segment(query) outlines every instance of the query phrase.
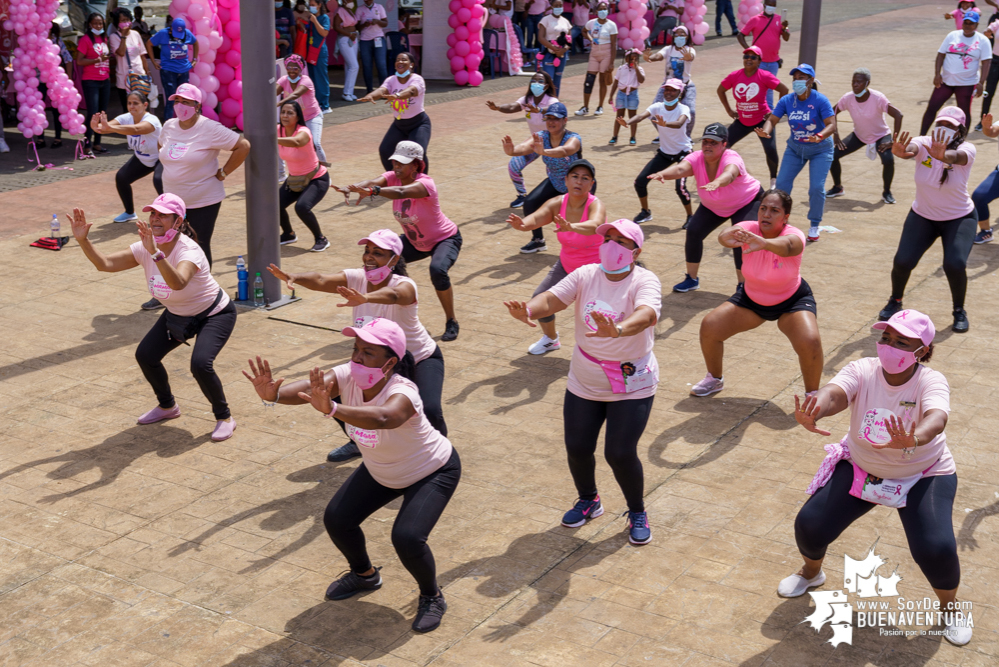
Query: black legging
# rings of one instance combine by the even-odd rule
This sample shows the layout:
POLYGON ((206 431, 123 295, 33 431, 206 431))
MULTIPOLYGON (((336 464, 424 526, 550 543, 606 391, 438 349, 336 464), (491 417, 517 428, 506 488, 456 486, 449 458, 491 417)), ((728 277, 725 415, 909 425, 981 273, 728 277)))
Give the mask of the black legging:
POLYGON ((314 178, 301 192, 295 192, 289 187, 287 181, 279 188, 279 215, 282 232, 289 234, 294 234, 286 208, 294 202, 296 214, 313 234, 317 243, 323 236, 318 220, 312 209, 324 198, 330 186, 329 172, 318 178, 314 178))
POLYGON ((439 242, 429 251, 418 250, 405 235, 400 235, 403 245, 402 258, 408 263, 414 262, 430 257, 431 259, 429 270, 430 278, 436 291, 445 291, 451 288, 449 271, 458 258, 463 242, 460 231, 456 231, 454 235, 439 242))
MULTIPOLYGON (((954 590, 960 584, 960 566, 952 520, 953 505, 957 487, 957 475, 951 474, 921 478, 909 491, 905 507, 897 509, 907 540, 911 555, 933 588, 940 590, 954 590)), ((808 559, 817 560, 824 558, 828 546, 851 524, 877 505, 849 494, 854 478, 852 463, 844 460, 838 463, 829 481, 807 500, 798 513, 794 524, 796 544, 801 554, 808 559)))
POLYGON ((925 218, 910 210, 903 226, 898 248, 894 257, 891 277, 893 298, 901 300, 911 272, 918 264, 922 256, 933 244, 937 238, 941 239, 943 247, 943 268, 950 287, 954 309, 963 308, 967 287, 966 266, 978 227, 975 211, 962 218, 945 221, 935 221, 925 218))
MULTIPOLYGON (((676 154, 666 154, 658 150, 634 181, 634 187, 637 194, 640 198, 648 197, 649 176, 683 160, 691 152, 687 151, 676 154)), ((677 195, 685 206, 691 204, 691 197, 686 187, 686 178, 675 179, 675 188, 677 195)))
POLYGON ((655 397, 604 402, 583 399, 566 390, 563 408, 565 443, 570 470, 579 498, 592 501, 598 495, 595 476, 595 454, 599 432, 606 420, 605 446, 604 455, 622 491, 630 512, 644 512, 644 477, 642 463, 637 454, 637 444, 645 429, 655 397))
POLYGON ((993 55, 991 61, 989 73, 987 78, 985 91, 986 93, 982 98, 982 105, 981 116, 983 117, 990 112, 992 99, 996 92, 997 86, 999 82, 999 56, 993 55))
POLYGON ((188 208, 186 212, 186 219, 197 234, 197 242, 205 254, 210 267, 212 263, 211 241, 222 202, 214 204, 198 208, 188 208))
MULTIPOLYGON (((850 154, 861 148, 867 147, 852 131, 843 142, 846 146, 846 151, 835 148, 833 161, 830 168, 830 173, 832 177, 834 186, 841 186, 841 169, 840 158, 850 154)), ((883 192, 890 192, 894 174, 894 157, 891 151, 892 137, 890 133, 878 139, 876 143, 877 147, 888 143, 888 148, 878 153, 883 167, 883 192)))
MULTIPOLYGON (((771 179, 776 179, 778 172, 779 162, 778 153, 776 147, 776 133, 772 130, 769 137, 764 137, 757 135, 763 148, 771 179)), ((765 123, 765 119, 760 121, 757 125, 753 126, 743 124, 741 120, 737 119, 728 127, 728 140, 727 147, 731 148, 739 141, 750 134, 755 134, 754 129, 763 127, 765 123)))
MULTIPOLYGON (((213 368, 214 361, 230 337, 237 319, 235 305, 231 302, 219 312, 205 319, 201 329, 197 335, 193 346, 190 369, 204 395, 211 403, 214 415, 217 420, 229 419, 230 413, 222 383, 213 368)), ((135 357, 146 379, 152 387, 161 408, 168 409, 175 407, 175 401, 170 387, 168 374, 161 361, 167 354, 181 345, 178 341, 169 338, 166 323, 166 311, 159 318, 137 347, 135 357)))
POLYGON ((101 145, 102 135, 96 133, 91 129, 90 122, 93 116, 102 111, 106 112, 108 107, 111 86, 109 78, 102 81, 90 80, 82 80, 82 86, 87 114, 85 120, 85 141, 95 147, 101 145))
POLYGON ((135 214, 133 194, 131 184, 153 173, 153 184, 157 194, 163 194, 162 174, 163 166, 158 160, 153 168, 145 165, 134 154, 116 173, 115 180, 118 193, 126 213, 135 214))
POLYGON ((377 483, 363 462, 341 486, 329 503, 324 514, 324 522, 327 532, 334 544, 345 556, 353 573, 363 573, 373 568, 365 544, 365 538, 360 526, 363 521, 376 511, 402 495, 403 500, 392 528, 391 539, 400 560, 419 585, 421 595, 436 596, 439 591, 436 579, 436 563, 427 542, 430 534, 454 493, 461 476, 461 464, 457 451, 453 449, 449 460, 440 468, 419 481, 403 489, 393 489, 377 483))
POLYGON ((379 147, 380 158, 385 170, 390 171, 392 167, 389 157, 393 154, 398 143, 406 140, 415 142, 423 148, 424 154, 424 165, 423 173, 429 174, 429 165, 428 148, 432 131, 430 117, 423 111, 418 115, 408 119, 397 119, 393 121, 386 133, 379 147))
MULTIPOLYGON (((764 191, 761 187, 756 198, 739 209, 729 217, 721 216, 708 209, 702 202, 692 216, 686 232, 685 245, 685 262, 699 264, 702 260, 704 239, 727 219, 730 219, 732 225, 748 220, 756 220, 764 191)), ((733 250, 736 269, 741 269, 742 263, 742 251, 740 246, 733 250)))

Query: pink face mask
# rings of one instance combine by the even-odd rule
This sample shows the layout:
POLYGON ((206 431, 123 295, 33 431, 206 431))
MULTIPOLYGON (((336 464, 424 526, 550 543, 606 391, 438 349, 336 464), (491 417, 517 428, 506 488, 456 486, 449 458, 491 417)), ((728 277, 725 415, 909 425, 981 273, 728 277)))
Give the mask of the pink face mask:
POLYGON ((197 112, 195 108, 186 104, 175 103, 174 108, 174 112, 178 119, 185 122, 195 116, 197 112))
POLYGON ((365 274, 368 282, 375 285, 380 284, 388 278, 392 271, 393 267, 388 265, 374 269, 369 269, 365 268, 365 274))
POLYGON ((163 244, 170 243, 176 237, 179 232, 179 230, 175 228, 172 228, 167 230, 163 236, 154 236, 154 240, 155 240, 157 244, 163 244))
POLYGON ((877 346, 877 354, 884 370, 889 373, 894 374, 902 373, 914 364, 916 360, 914 351, 901 350, 884 343, 879 342, 877 346))
POLYGON ((353 361, 350 361, 350 374, 355 383, 363 390, 369 389, 385 378, 385 374, 381 368, 373 368, 367 367, 353 361))
POLYGON ((614 274, 625 272, 630 265, 634 260, 633 251, 614 241, 607 241, 600 246, 599 255, 601 262, 601 268, 605 273, 614 274))

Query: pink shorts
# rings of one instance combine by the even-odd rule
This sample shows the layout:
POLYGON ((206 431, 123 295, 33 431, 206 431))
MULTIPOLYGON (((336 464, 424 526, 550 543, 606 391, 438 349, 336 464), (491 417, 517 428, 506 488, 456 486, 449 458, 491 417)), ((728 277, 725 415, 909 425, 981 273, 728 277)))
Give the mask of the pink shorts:
POLYGON ((613 64, 613 54, 611 51, 611 44, 607 44, 593 45, 590 52, 587 71, 590 72, 609 72, 613 64))

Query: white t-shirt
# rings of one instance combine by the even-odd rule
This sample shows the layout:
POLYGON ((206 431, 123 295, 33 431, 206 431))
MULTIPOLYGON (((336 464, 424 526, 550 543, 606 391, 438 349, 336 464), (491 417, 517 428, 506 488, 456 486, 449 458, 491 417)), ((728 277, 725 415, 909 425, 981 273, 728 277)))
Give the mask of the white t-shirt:
MULTIPOLYGON (((353 326, 358 327, 375 318, 383 318, 393 321, 401 327, 406 336, 406 347, 417 363, 427 358, 435 352, 437 345, 420 321, 418 314, 418 300, 409 305, 381 304, 365 303, 352 309, 354 321, 353 326)), ((348 287, 366 295, 368 284, 364 269, 344 269, 348 287)), ((409 283, 417 293, 416 283, 411 278, 392 274, 388 285, 394 287, 402 283, 409 283)))
POLYGON ((184 200, 188 209, 205 207, 221 202, 225 197, 225 189, 222 181, 217 180, 216 175, 220 167, 218 157, 220 150, 233 150, 241 135, 201 115, 194 126, 187 130, 182 129, 177 118, 169 119, 163 126, 159 141, 160 145, 159 158, 163 165, 163 179, 164 191, 178 195, 184 200))
POLYGON ((601 24, 598 19, 591 19, 586 23, 585 28, 586 33, 590 41, 595 45, 610 44, 612 35, 618 35, 618 28, 614 21, 608 19, 605 23, 601 24))
POLYGON ((943 82, 949 86, 966 86, 978 84, 979 76, 980 63, 992 58, 992 46, 988 39, 983 34, 976 31, 972 37, 965 37, 962 30, 956 30, 948 33, 937 52, 945 54, 941 71, 943 82))
POLYGON ((333 368, 343 405, 358 407, 371 407, 384 405, 394 394, 401 394, 410 400, 417 413, 398 428, 369 430, 346 424, 347 435, 358 445, 365 466, 376 481, 386 487, 400 489, 408 487, 439 469, 448 461, 452 453, 452 445, 448 439, 431 426, 425 415, 417 386, 412 382, 396 374, 391 376, 382 390, 371 402, 364 402, 362 391, 350 376, 350 364, 344 364, 333 368))
MULTIPOLYGON (((150 294, 161 302, 171 313, 186 317, 197 315, 209 307, 213 303, 221 288, 210 272, 210 268, 204 252, 194 240, 183 234, 179 234, 173 249, 160 263, 155 262, 140 240, 130 245, 130 249, 135 258, 143 268, 150 294), (182 261, 188 261, 196 265, 198 269, 185 288, 181 290, 172 290, 163 279, 158 265, 167 260, 176 268, 182 261)), ((222 298, 209 315, 213 315, 227 306, 230 300, 224 292, 222 298)))
MULTIPOLYGON (((158 142, 161 134, 162 126, 158 118, 147 111, 140 122, 148 122, 153 125, 154 129, 152 133, 137 135, 127 135, 127 145, 134 153, 137 159, 144 165, 148 167, 154 167, 158 160, 158 142)), ((124 113, 113 119, 122 125, 132 125, 137 124, 130 113, 124 113)))
MULTIPOLYGON (((689 61, 684 60, 683 53, 681 50, 673 46, 665 46, 658 53, 664 57, 665 65, 665 75, 663 81, 664 84, 669 78, 676 78, 680 79, 685 83, 689 83, 692 73, 693 60, 689 61)), ((696 57, 696 50, 692 47, 684 47, 689 49, 690 53, 696 57)))
POLYGON ((881 444, 891 439, 878 429, 868 429, 865 417, 869 410, 887 411, 902 419, 907 430, 922 420, 923 414, 932 409, 939 409, 950 414, 949 385, 941 373, 920 364, 912 378, 902 386, 892 388, 885 379, 880 361, 877 357, 867 357, 849 363, 830 381, 846 392, 851 408, 850 431, 847 436, 851 457, 864 471, 882 478, 902 478, 920 473, 929 468, 927 476, 952 474, 957 470, 947 444, 945 433, 941 433, 928 443, 920 443, 911 459, 904 459, 902 450, 889 448, 875 449, 866 438, 870 438, 881 444))
POLYGON ((567 34, 571 32, 572 26, 568 19, 564 15, 559 17, 549 14, 540 20, 540 25, 545 26, 545 35, 548 41, 554 43, 560 34, 567 34))
MULTIPOLYGON (((129 90, 127 83, 127 76, 130 71, 140 75, 146 75, 141 55, 147 53, 146 49, 141 37, 135 30, 131 30, 126 39, 126 48, 128 57, 116 55, 116 87, 123 90, 129 90), (129 67, 129 58, 131 62, 131 71, 129 67)), ((121 36, 116 32, 109 37, 111 53, 114 54, 120 46, 121 36)))
POLYGON ((658 117, 667 122, 677 122, 681 116, 686 116, 687 120, 682 127, 675 129, 654 125, 660 137, 659 151, 667 155, 676 155, 683 152, 690 152, 692 148, 692 143, 686 132, 686 126, 690 121, 691 115, 690 108, 678 101, 672 110, 668 109, 664 103, 655 103, 646 109, 654 117, 658 117))
POLYGON ((587 332, 596 331, 597 327, 592 321, 592 314, 595 310, 619 323, 631 315, 639 306, 646 305, 653 309, 658 320, 661 310, 661 282, 653 272, 637 266, 622 281, 612 282, 597 264, 587 264, 575 270, 548 290, 566 305, 574 305, 576 347, 571 360, 567 389, 580 398, 602 402, 646 398, 655 394, 656 385, 630 393, 613 394, 610 382, 599 364, 585 358, 580 351, 581 346, 590 356, 603 361, 638 361, 650 355, 649 363, 658 377, 658 367, 653 350, 655 338, 655 326, 649 327, 637 335, 616 338, 586 337, 587 332))

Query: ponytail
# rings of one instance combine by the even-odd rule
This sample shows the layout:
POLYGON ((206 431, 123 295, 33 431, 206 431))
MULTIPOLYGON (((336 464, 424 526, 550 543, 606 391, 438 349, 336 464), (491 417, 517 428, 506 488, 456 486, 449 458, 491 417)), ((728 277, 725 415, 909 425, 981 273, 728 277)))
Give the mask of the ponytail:
POLYGON ((411 352, 406 351, 403 357, 399 358, 392 349, 387 346, 382 346, 387 352, 391 358, 395 358, 399 360, 393 370, 394 373, 415 383, 415 370, 416 362, 411 352))

